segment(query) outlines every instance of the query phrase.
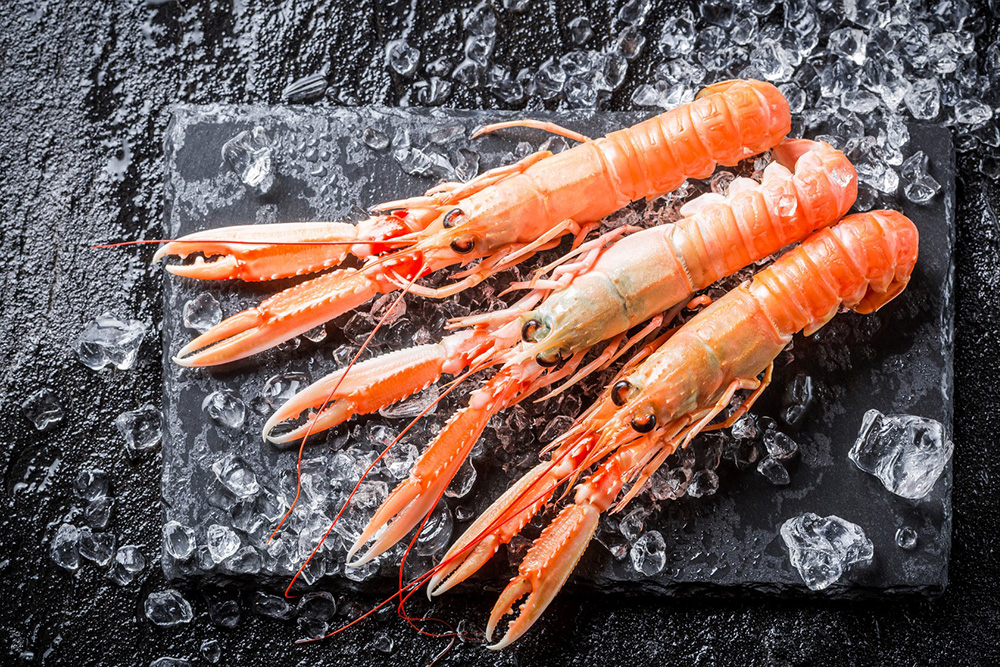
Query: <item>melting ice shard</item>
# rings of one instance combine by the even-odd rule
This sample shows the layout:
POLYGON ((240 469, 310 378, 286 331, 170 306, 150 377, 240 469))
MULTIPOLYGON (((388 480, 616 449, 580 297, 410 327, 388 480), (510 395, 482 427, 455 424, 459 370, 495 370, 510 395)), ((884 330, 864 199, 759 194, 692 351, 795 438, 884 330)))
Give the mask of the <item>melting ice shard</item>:
POLYGON ((813 513, 807 513, 788 520, 781 526, 780 533, 789 551, 791 563, 797 570, 808 587, 813 590, 824 590, 839 579, 851 565, 869 563, 873 555, 873 546, 860 527, 837 516, 820 517, 813 513))
POLYGON ((953 444, 945 433, 943 425, 934 420, 910 415, 884 415, 876 410, 869 410, 865 415, 857 440, 849 453, 849 458, 862 470, 876 476, 890 492, 905 498, 916 499, 924 497, 929 493, 944 469, 953 452, 953 444))

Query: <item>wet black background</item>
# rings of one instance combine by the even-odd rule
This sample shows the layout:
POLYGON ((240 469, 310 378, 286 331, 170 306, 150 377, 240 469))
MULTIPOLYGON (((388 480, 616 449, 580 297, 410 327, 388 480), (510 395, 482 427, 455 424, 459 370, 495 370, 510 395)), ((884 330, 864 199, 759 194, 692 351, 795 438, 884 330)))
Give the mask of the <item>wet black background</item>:
MULTIPOLYGON (((275 8, 268 3, 93 2, 67 3, 34 1, 9 3, 0 10, 0 393, 4 400, 0 428, 3 513, 0 525, 0 646, 7 664, 144 664, 165 655, 197 659, 201 639, 217 637, 223 648, 223 664, 409 664, 427 662, 445 643, 419 637, 392 614, 320 645, 295 648, 296 626, 255 618, 245 604, 243 619, 234 631, 212 626, 199 591, 185 591, 197 614, 190 624, 169 629, 152 626, 140 612, 147 593, 165 586, 157 565, 159 545, 159 457, 149 452, 130 462, 112 420, 123 411, 160 398, 160 272, 145 267, 150 251, 94 251, 90 243, 158 236, 162 217, 162 135, 170 102, 277 103, 287 82, 331 64, 327 104, 399 103, 405 87, 384 68, 384 43, 400 34, 411 3, 369 2, 275 8), (81 511, 71 487, 78 470, 95 466, 109 472, 117 500, 111 524, 121 544, 140 544, 152 568, 129 587, 118 588, 91 562, 71 576, 49 560, 47 545, 55 526, 81 511), (108 309, 154 323, 134 370, 94 372, 79 364, 68 345, 89 320, 108 309), (36 432, 17 407, 24 396, 42 385, 55 391, 67 412, 62 425, 43 435, 36 432), (369 648, 374 634, 383 630, 395 638, 396 652, 386 656, 369 648), (114 161, 129 157, 129 167, 118 175, 114 161), (15 483, 28 481, 35 490, 14 491, 15 483)), ((661 600, 562 595, 532 633, 499 658, 471 645, 452 651, 445 660, 453 664, 670 663, 701 664, 929 663, 994 664, 1000 653, 995 639, 1000 622, 1000 569, 996 547, 999 454, 995 445, 997 341, 1000 332, 998 186, 977 173, 978 155, 958 157, 954 540, 949 590, 937 600, 894 600, 859 604, 743 598, 729 601, 661 600)), ((494 58, 517 67, 572 49, 559 25, 585 11, 593 18, 596 41, 609 39, 614 2, 540 2, 505 30, 494 58)), ((427 54, 459 49, 460 27, 420 40, 446 10, 441 2, 417 2, 411 41, 427 54)), ((631 92, 656 65, 655 51, 647 49, 607 108, 628 109, 631 92)), ((481 623, 493 601, 475 598, 438 603, 437 613, 481 623)), ((486 93, 457 89, 449 105, 496 109, 498 102, 486 93)), ((998 35, 992 23, 978 40, 981 48, 998 35)), ((670 3, 657 3, 653 18, 671 11, 670 3)))

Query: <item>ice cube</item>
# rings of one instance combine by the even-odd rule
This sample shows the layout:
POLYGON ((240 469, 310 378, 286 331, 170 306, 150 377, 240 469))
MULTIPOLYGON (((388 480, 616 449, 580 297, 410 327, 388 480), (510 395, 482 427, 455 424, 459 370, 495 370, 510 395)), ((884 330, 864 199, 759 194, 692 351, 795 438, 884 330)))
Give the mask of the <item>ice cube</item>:
POLYGON ((761 74, 766 80, 774 82, 789 80, 794 73, 793 55, 778 43, 772 40, 766 40, 759 43, 750 55, 750 62, 761 74))
POLYGON ((22 412, 34 425, 41 432, 51 428, 63 419, 64 411, 53 392, 45 387, 33 393, 21 403, 22 412))
POLYGON ((425 413, 428 415, 433 414, 436 410, 435 402, 439 399, 439 390, 435 385, 431 385, 422 391, 412 395, 404 400, 380 409, 378 414, 388 418, 413 418, 419 415, 425 410, 431 408, 425 413))
POLYGON ((79 567, 80 553, 80 531, 71 524, 63 523, 57 530, 50 543, 50 556, 57 565, 69 571, 74 571, 79 567))
POLYGON ((571 43, 578 45, 582 45, 589 41, 593 34, 591 22, 587 16, 579 16, 570 20, 567 24, 567 28, 571 43))
POLYGON ((828 39, 828 48, 830 52, 845 56, 860 65, 864 62, 868 40, 866 35, 861 29, 846 27, 830 32, 828 39))
POLYGON ((114 504, 114 499, 107 497, 93 499, 84 510, 84 519, 91 528, 101 529, 105 528, 110 518, 111 511, 114 504))
POLYGON ((383 150, 389 146, 390 141, 388 136, 376 128, 372 127, 366 127, 362 134, 362 139, 363 143, 373 150, 379 151, 383 150))
POLYGON ((217 425, 231 429, 238 429, 243 425, 246 415, 246 407, 243 401, 233 392, 227 389, 213 391, 202 401, 202 408, 217 425))
POLYGON ((470 492, 475 483, 477 476, 477 472, 471 461, 467 459, 458 470, 455 476, 445 491, 446 496, 452 498, 463 498, 470 492))
POLYGON ((220 661, 222 653, 221 645, 219 643, 217 639, 206 639, 201 642, 199 652, 203 659, 210 664, 216 664, 220 661))
POLYGON ((902 497, 916 499, 926 496, 940 477, 952 454, 953 444, 947 436, 941 423, 931 419, 908 415, 884 415, 876 410, 869 410, 865 415, 858 437, 848 456, 861 470, 876 476, 888 490, 902 497))
POLYGON ((327 634, 329 625, 337 611, 337 606, 333 595, 327 592, 311 592, 305 594, 300 600, 297 606, 298 624, 299 629, 306 637, 321 637, 327 634))
POLYGON ((417 68, 420 58, 420 51, 409 45, 405 39, 391 40, 385 47, 386 58, 386 62, 392 71, 402 77, 409 77, 413 75, 417 68))
POLYGON ((240 132, 224 144, 221 151, 223 158, 236 173, 246 186, 265 192, 269 190, 274 178, 272 174, 272 149, 271 142, 263 127, 256 125, 253 129, 240 132))
POLYGON ((193 617, 192 607, 177 589, 167 589, 163 591, 150 593, 144 603, 144 611, 147 618, 153 623, 158 626, 166 627, 189 623, 193 617))
POLYGON ((734 4, 728 0, 702 0, 698 5, 699 12, 702 19, 706 22, 724 28, 730 28, 734 22, 735 8, 734 4))
POLYGON ((718 489, 719 482, 718 475, 713 470, 699 470, 694 473, 691 478, 686 490, 687 495, 691 497, 698 498, 714 494, 718 489))
POLYGON ((768 456, 760 460, 757 467, 758 472, 776 486, 787 486, 790 482, 790 477, 788 472, 782 464, 772 456, 768 456))
POLYGON ((733 27, 729 34, 733 42, 740 45, 747 45, 751 43, 757 34, 759 25, 757 17, 751 13, 745 15, 741 15, 737 18, 733 27))
POLYGON ((116 539, 113 533, 100 532, 95 533, 87 526, 79 530, 79 548, 81 556, 101 566, 105 566, 111 561, 115 551, 116 539))
POLYGON ((683 57, 692 52, 694 48, 697 34, 694 22, 694 18, 689 7, 677 12, 677 16, 669 16, 663 24, 658 42, 658 46, 665 57, 670 58, 683 57))
POLYGON ((682 497, 685 495, 691 474, 687 469, 681 468, 672 468, 668 470, 662 470, 654 475, 651 481, 651 496, 655 501, 668 500, 674 500, 682 497))
POLYGON ((130 369, 135 363, 140 346, 147 330, 147 326, 144 322, 131 320, 122 320, 109 313, 105 313, 89 323, 75 343, 75 350, 82 364, 94 370, 99 370, 111 363, 121 370, 130 369))
POLYGON ((415 549, 416 553, 422 556, 432 556, 442 552, 449 542, 453 527, 453 517, 446 503, 441 503, 430 515, 416 542, 415 549))
POLYGON ((370 648, 378 652, 386 654, 391 654, 394 649, 394 639, 386 633, 378 633, 372 642, 370 648))
POLYGON ((213 524, 209 526, 206 535, 206 542, 212 561, 216 564, 220 563, 236 553, 239 550, 241 542, 239 536, 232 530, 226 526, 218 524, 213 524))
POLYGON ((837 516, 820 517, 812 512, 786 520, 781 527, 780 533, 790 553, 791 564, 796 568, 808 587, 813 590, 822 590, 839 580, 845 571, 853 565, 864 565, 872 561, 873 547, 860 527, 837 516))
POLYGON ((664 539, 658 531, 653 530, 645 533, 634 542, 629 553, 633 566, 637 572, 647 576, 655 575, 663 569, 666 561, 666 547, 664 539))
POLYGON ((138 574, 142 572, 146 566, 146 560, 139 547, 134 545, 125 545, 118 548, 110 574, 111 578, 120 586, 124 586, 130 584, 138 574))
POLYGON ((992 109, 987 105, 977 100, 969 99, 964 99, 957 102, 954 107, 955 120, 958 123, 967 125, 978 126, 982 125, 992 118, 993 113, 992 109))
POLYGON ((309 377, 303 373, 293 372, 275 375, 269 378, 260 391, 259 396, 271 410, 276 409, 309 384, 309 377))
POLYGON ((160 443, 162 426, 162 413, 151 404, 147 403, 137 410, 127 411, 119 415, 115 420, 115 426, 124 439, 127 449, 133 452, 151 450, 160 443))
POLYGON ((435 106, 443 104, 450 96, 452 91, 452 82, 437 76, 431 76, 429 79, 416 81, 412 86, 417 102, 424 106, 435 106))
POLYGON ((254 597, 253 605, 255 610, 259 615, 280 620, 289 620, 294 614, 294 610, 285 598, 281 596, 268 594, 262 591, 256 591, 254 597))
POLYGON ((625 539, 631 543, 637 541, 645 526, 645 522, 650 512, 649 508, 637 507, 631 510, 619 523, 619 530, 625 539))
POLYGON ((790 426, 795 427, 801 423, 813 401, 813 385, 811 377, 800 372, 786 387, 783 393, 782 400, 783 408, 781 414, 782 420, 790 426))
POLYGON ((110 483, 108 475, 104 471, 97 469, 80 471, 74 481, 74 492, 79 496, 87 500, 93 500, 108 496, 110 487, 110 483))
POLYGON ((172 557, 181 561, 186 560, 193 552, 196 544, 195 539, 195 535, 192 529, 179 523, 175 520, 171 520, 163 526, 164 547, 167 553, 172 557))
POLYGON ((758 430, 754 416, 748 413, 738 419, 732 426, 730 431, 733 438, 744 440, 752 440, 757 438, 758 434, 758 430))
POLYGON ((249 498, 259 493, 260 487, 256 476, 243 459, 233 454, 226 454, 212 465, 212 469, 219 482, 239 498, 249 498))
POLYGON ((798 444, 794 440, 784 433, 775 429, 768 429, 764 434, 763 440, 765 447, 770 455, 773 459, 784 460, 793 457, 799 450, 798 444))
POLYGON ((202 333, 221 322, 222 318, 222 310, 219 302, 211 293, 205 292, 198 296, 185 302, 182 311, 183 323, 185 327, 202 333))
POLYGON ((210 589, 204 592, 208 607, 209 619, 217 626, 231 629, 238 626, 241 616, 241 610, 239 602, 239 593, 225 589, 210 589))
POLYGON ((239 550, 226 561, 226 566, 233 572, 239 574, 253 575, 259 573, 263 566, 263 560, 260 554, 251 546, 245 546, 239 550))
POLYGON ((894 540, 896 545, 903 550, 912 550, 916 548, 918 539, 918 534, 913 528, 905 526, 897 530, 894 540))
POLYGON ((904 97, 904 102, 914 118, 928 120, 934 119, 940 111, 940 85, 936 79, 916 79, 904 97))
POLYGON ((917 151, 903 162, 900 169, 900 174, 904 184, 904 195, 911 201, 919 204, 928 203, 941 189, 941 185, 927 172, 928 158, 922 151, 917 151))

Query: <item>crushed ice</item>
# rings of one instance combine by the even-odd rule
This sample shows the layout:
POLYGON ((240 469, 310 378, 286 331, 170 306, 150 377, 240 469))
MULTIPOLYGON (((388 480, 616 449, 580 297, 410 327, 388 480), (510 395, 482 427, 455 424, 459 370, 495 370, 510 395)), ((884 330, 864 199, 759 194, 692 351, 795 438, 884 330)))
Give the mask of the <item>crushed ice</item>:
POLYGON ((797 570, 808 587, 813 590, 824 590, 841 578, 845 571, 854 566, 865 566, 872 560, 873 546, 860 527, 837 516, 821 517, 811 512, 786 520, 779 531, 789 552, 791 563, 797 570))

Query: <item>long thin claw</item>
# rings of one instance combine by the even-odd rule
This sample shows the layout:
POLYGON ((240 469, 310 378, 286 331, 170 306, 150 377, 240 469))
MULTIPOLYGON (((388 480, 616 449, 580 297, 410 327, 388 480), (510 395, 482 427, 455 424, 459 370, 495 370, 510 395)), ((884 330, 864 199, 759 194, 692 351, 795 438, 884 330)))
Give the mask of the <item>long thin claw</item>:
POLYGON ((438 570, 429 582, 427 591, 429 597, 440 595, 474 574, 494 555, 501 545, 509 542, 553 495, 558 480, 554 478, 552 464, 547 461, 538 465, 522 477, 483 513, 458 539, 445 555, 438 570))
POLYGON ((307 432, 316 433, 333 427, 357 414, 367 414, 401 400, 423 389, 441 377, 446 365, 452 374, 464 368, 466 357, 456 352, 449 339, 460 338, 467 342, 474 340, 471 332, 463 332, 462 336, 451 336, 440 343, 422 345, 393 352, 355 364, 345 378, 343 369, 330 374, 302 390, 277 409, 264 426, 263 435, 266 440, 279 444, 301 439, 307 432), (279 435, 270 435, 276 425, 300 415, 307 410, 318 410, 326 402, 326 408, 317 416, 312 414, 304 424, 279 435))
POLYGON ((282 342, 312 329, 364 303, 380 292, 380 286, 363 272, 352 269, 344 269, 325 274, 283 291, 263 301, 260 305, 230 317, 191 341, 179 351, 173 361, 183 366, 210 366, 234 361, 268 349, 282 342))
POLYGON ((370 561, 402 539, 435 505, 440 495, 456 474, 482 432, 491 416, 506 406, 506 402, 499 400, 482 406, 463 408, 449 421, 421 456, 408 479, 398 485, 375 514, 348 553, 348 566, 355 567, 370 561), (373 537, 377 538, 357 561, 349 561, 373 537))
POLYGON ((263 281, 312 273, 340 264, 351 250, 352 244, 358 241, 358 227, 349 223, 321 222, 235 226, 197 232, 163 245, 153 257, 154 262, 168 256, 184 258, 195 253, 202 253, 193 264, 168 265, 167 270, 177 275, 208 280, 240 279, 246 281, 263 281))
POLYGON ((597 527, 601 512, 599 508, 589 504, 574 504, 565 508, 534 543, 519 567, 519 573, 503 591, 492 611, 485 633, 487 641, 492 641, 494 632, 501 619, 513 611, 518 600, 528 594, 516 617, 500 640, 488 647, 494 650, 503 649, 524 634, 541 615, 565 583, 588 546, 597 527))

